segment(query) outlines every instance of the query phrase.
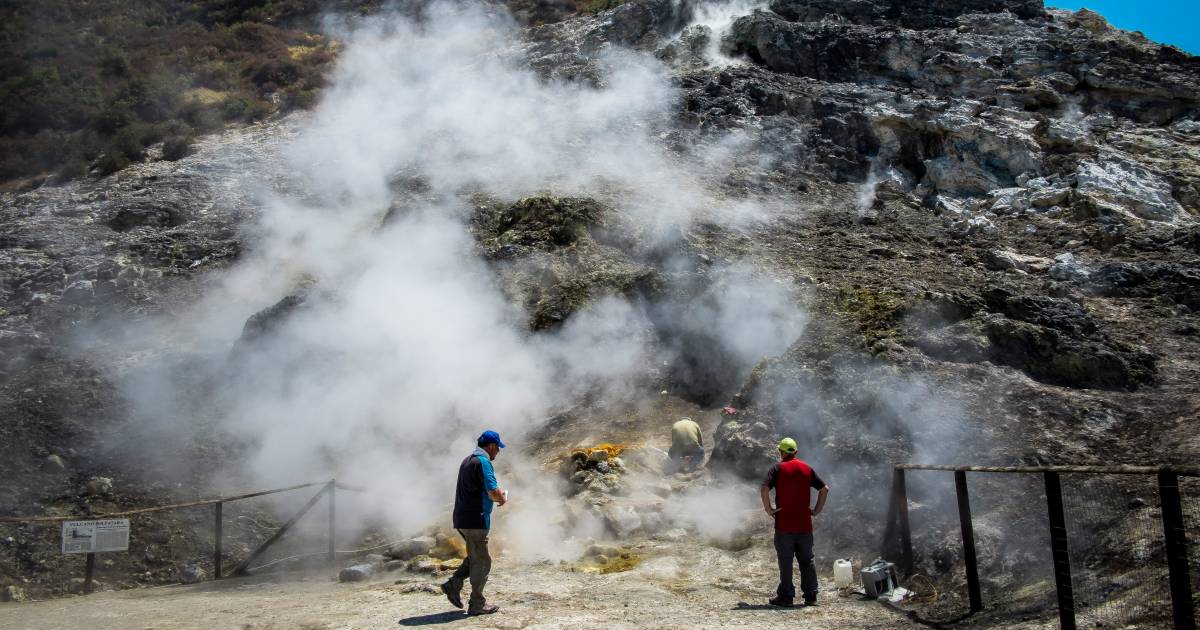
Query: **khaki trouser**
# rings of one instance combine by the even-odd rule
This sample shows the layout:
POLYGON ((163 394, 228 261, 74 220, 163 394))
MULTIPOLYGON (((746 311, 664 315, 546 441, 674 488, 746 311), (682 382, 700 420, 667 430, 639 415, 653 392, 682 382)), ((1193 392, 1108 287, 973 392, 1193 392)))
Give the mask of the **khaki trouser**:
POLYGON ((465 580, 469 577, 471 588, 471 593, 468 605, 468 611, 477 611, 487 603, 482 593, 491 569, 491 559, 488 547, 488 529, 457 529, 465 541, 467 549, 467 557, 449 580, 450 588, 456 592, 461 592, 465 580))

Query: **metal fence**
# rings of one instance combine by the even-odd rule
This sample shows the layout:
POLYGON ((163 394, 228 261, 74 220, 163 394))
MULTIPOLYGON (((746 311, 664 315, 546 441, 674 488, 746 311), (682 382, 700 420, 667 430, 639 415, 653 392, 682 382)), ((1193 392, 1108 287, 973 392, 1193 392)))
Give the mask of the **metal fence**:
MULTIPOLYGON (((83 517, 79 515, 59 516, 18 516, 0 517, 0 523, 57 524, 67 521, 99 519, 128 518, 158 512, 212 508, 213 553, 212 562, 214 579, 247 574, 253 562, 279 541, 310 511, 325 497, 328 510, 327 549, 325 553, 330 562, 335 558, 336 515, 336 490, 360 491, 331 480, 236 495, 83 517), (231 571, 223 572, 225 561, 230 558, 224 547, 226 518, 225 505, 240 501, 315 487, 321 487, 300 510, 256 548, 248 553, 231 571)), ((83 591, 89 594, 92 590, 96 559, 96 553, 87 553, 85 558, 83 591)))
MULTIPOLYGON (((1196 630, 1194 593, 1200 592, 1200 551, 1188 545, 1187 532, 1200 526, 1200 479, 1200 467, 1073 466, 1013 467, 954 466, 902 464, 895 466, 889 521, 883 544, 884 556, 900 558, 899 568, 905 577, 913 576, 913 548, 906 472, 921 470, 953 473, 967 594, 971 614, 985 609, 967 473, 981 482, 977 474, 1040 475, 1045 497, 1047 563, 1054 580, 1061 629, 1073 630, 1080 621, 1089 626, 1124 626, 1146 619, 1158 618, 1180 630, 1196 630)), ((1027 538, 1036 538, 1036 532, 1025 532, 1027 538)))

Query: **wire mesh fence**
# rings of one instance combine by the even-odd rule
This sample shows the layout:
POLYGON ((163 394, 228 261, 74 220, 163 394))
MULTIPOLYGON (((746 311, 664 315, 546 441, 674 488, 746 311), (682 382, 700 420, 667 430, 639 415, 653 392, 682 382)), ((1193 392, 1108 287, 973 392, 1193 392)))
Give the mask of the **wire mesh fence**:
POLYGON ((1184 524, 1189 543, 1189 576, 1191 580, 1192 608, 1194 616, 1200 617, 1200 478, 1194 477, 1185 477, 1180 479, 1184 524))
POLYGON ((83 576, 65 583, 39 589, 48 593, 91 592, 98 584, 103 587, 110 578, 124 585, 170 581, 190 582, 236 574, 282 558, 316 556, 332 558, 335 529, 334 498, 335 486, 356 492, 331 480, 240 495, 88 516, 0 516, 0 551, 17 556, 15 564, 27 566, 30 575, 49 574, 79 563, 86 555, 83 576), (120 553, 94 553, 72 556, 50 552, 62 531, 62 521, 128 518, 129 522, 128 549, 120 553), (302 516, 323 500, 326 517, 294 527, 302 516), (302 504, 291 520, 280 526, 276 517, 302 504), (313 541, 321 540, 320 552, 312 552, 313 541))
POLYGON ((977 474, 968 476, 968 485, 981 582, 981 593, 984 602, 1004 602, 1004 606, 1014 613, 1030 614, 1044 609, 1054 601, 1054 579, 1052 555, 1048 543, 1049 524, 1046 509, 1030 509, 1030 505, 1045 505, 1044 485, 1039 475, 1010 475, 977 474))
POLYGON ((1166 586, 1169 580, 1157 477, 1092 474, 1064 474, 1062 479, 1076 617, 1080 627, 1109 627, 1168 628, 1172 626, 1170 592, 1166 586))
POLYGON ((954 598, 953 606, 942 605, 942 612, 969 604, 968 613, 1003 607, 1009 619, 1031 619, 1056 599, 1062 627, 1181 628, 1194 630, 1200 581, 1200 471, 1194 468, 1164 469, 1153 467, 990 467, 898 465, 893 500, 899 536, 885 543, 885 549, 902 548, 902 564, 926 571, 940 569, 942 580, 959 586, 969 597, 954 598), (919 470, 954 473, 953 491, 926 478, 914 485, 915 501, 908 500, 906 473, 919 470), (951 560, 947 556, 951 526, 945 504, 946 495, 957 502, 960 548, 951 560))

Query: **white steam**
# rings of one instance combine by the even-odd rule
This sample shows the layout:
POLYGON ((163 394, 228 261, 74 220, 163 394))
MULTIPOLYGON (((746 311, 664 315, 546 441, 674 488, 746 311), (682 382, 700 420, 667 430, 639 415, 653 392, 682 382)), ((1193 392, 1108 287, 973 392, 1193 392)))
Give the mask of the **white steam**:
MULTIPOLYGON (((609 297, 574 315, 553 333, 532 336, 523 328, 526 319, 497 286, 493 270, 474 253, 472 237, 464 225, 466 192, 511 199, 543 191, 620 198, 620 209, 655 233, 686 225, 694 214, 745 216, 746 207, 727 208, 701 186, 704 169, 679 163, 655 142, 675 98, 661 66, 644 56, 612 51, 599 61, 607 72, 603 89, 545 81, 499 52, 514 47, 514 25, 477 8, 440 4, 430 8, 419 23, 402 17, 375 20, 342 35, 346 48, 324 99, 290 148, 292 180, 284 192, 266 194, 252 250, 186 318, 174 347, 207 347, 219 396, 211 404, 223 430, 249 446, 247 470, 265 486, 333 477, 368 489, 372 511, 399 529, 413 530, 444 518, 453 494, 456 468, 482 429, 497 429, 511 445, 496 463, 502 483, 513 490, 513 503, 500 509, 497 526, 510 533, 510 547, 521 557, 560 557, 566 552, 552 541, 595 535, 595 523, 554 520, 561 502, 546 474, 516 453, 528 428, 588 393, 628 394, 648 366, 661 363, 647 305, 609 297), (252 344, 239 346, 232 362, 224 361, 247 316, 296 291, 307 293, 306 301, 252 344), (401 181, 421 181, 422 191, 385 222, 401 181)), ((733 271, 703 313, 679 313, 680 328, 702 327, 746 366, 788 347, 804 323, 791 288, 733 271)), ((158 414, 188 393, 163 389, 129 392, 144 414, 158 414)))
POLYGON ((694 7, 693 25, 707 28, 712 33, 706 45, 705 56, 711 62, 718 65, 729 65, 745 62, 741 59, 729 56, 722 51, 721 41, 731 30, 734 22, 739 18, 765 8, 770 4, 767 0, 727 0, 699 4, 694 7))
POLYGON ((693 488, 683 493, 670 495, 664 511, 677 522, 686 523, 704 540, 728 541, 763 514, 757 488, 737 483, 736 485, 719 485, 693 488))

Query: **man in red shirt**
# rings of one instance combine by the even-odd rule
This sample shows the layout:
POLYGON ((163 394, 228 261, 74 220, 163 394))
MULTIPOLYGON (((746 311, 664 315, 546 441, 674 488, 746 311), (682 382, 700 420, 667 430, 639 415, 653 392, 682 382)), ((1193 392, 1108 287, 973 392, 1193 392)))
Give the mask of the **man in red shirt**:
POLYGON ((775 519, 774 545, 777 553, 780 579, 776 597, 769 600, 770 605, 792 607, 795 596, 792 562, 794 558, 799 564, 801 572, 801 584, 805 605, 815 605, 818 589, 816 570, 813 560, 813 517, 821 513, 826 501, 829 488, 809 465, 796 457, 797 443, 791 438, 784 438, 778 445, 781 461, 771 467, 761 487, 760 494, 765 512, 775 519), (812 488, 819 491, 816 506, 810 509, 812 488), (775 508, 771 504, 770 489, 775 489, 775 508))

